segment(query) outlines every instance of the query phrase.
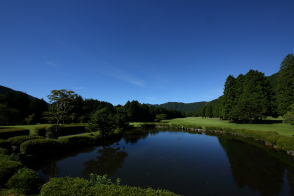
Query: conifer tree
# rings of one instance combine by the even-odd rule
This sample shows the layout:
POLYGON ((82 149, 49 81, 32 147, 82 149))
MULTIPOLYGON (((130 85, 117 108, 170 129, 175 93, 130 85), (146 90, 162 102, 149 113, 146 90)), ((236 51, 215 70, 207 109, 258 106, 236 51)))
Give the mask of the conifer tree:
POLYGON ((221 112, 220 112, 222 117, 225 119, 227 119, 230 117, 229 114, 233 107, 235 103, 236 91, 235 86, 236 88, 236 79, 231 75, 229 75, 226 80, 224 88, 224 92, 222 100, 223 100, 222 105, 221 112))
POLYGON ((266 116, 271 115, 272 100, 274 99, 274 92, 270 83, 267 77, 263 76, 265 74, 258 71, 251 70, 245 75, 244 84, 244 85, 242 97, 238 103, 238 108, 250 107, 250 110, 246 111, 247 114, 239 114, 242 116, 246 116, 248 117, 257 119, 263 117, 261 116, 266 116), (240 106, 240 104, 244 105, 245 104, 248 106, 240 106))
POLYGON ((293 54, 288 54, 283 60, 281 63, 280 70, 278 73, 278 79, 277 77, 278 83, 277 93, 278 111, 281 116, 282 115, 286 114, 291 109, 290 107, 294 102, 294 58, 293 54))

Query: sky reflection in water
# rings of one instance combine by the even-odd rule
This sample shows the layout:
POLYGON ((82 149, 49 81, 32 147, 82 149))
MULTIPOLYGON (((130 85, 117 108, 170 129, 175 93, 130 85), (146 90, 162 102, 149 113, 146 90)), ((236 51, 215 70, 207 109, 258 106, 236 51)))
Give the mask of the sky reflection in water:
MULTIPOLYGON (((49 176, 62 177, 67 176, 88 178, 90 173, 96 173, 100 175, 108 174, 114 183, 117 177, 121 179, 121 184, 125 184, 145 188, 151 187, 156 189, 160 188, 169 190, 181 195, 260 195, 264 196, 279 195, 293 195, 294 169, 294 161, 284 154, 268 148, 264 146, 263 148, 246 143, 232 136, 210 135, 195 133, 194 134, 178 131, 164 131, 153 130, 149 131, 134 131, 126 133, 123 138, 119 142, 112 145, 86 149, 77 155, 69 157, 65 157, 61 160, 48 163, 48 166, 37 172, 42 176, 49 176)), ((263 146, 259 141, 249 140, 257 145, 263 146)))

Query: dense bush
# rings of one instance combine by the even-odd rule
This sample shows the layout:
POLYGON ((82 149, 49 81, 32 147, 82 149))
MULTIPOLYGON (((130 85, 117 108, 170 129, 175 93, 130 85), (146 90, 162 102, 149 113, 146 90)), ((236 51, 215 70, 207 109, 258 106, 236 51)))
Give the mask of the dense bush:
POLYGON ((272 145, 276 145, 278 140, 281 138, 285 137, 287 136, 275 135, 269 135, 271 136, 267 137, 265 141, 266 141, 272 144, 272 145))
POLYGON ((65 127, 64 125, 60 131, 60 136, 70 135, 82 133, 85 133, 86 131, 85 127, 87 126, 77 125, 65 125, 65 127))
MULTIPOLYGON (((145 123, 138 125, 143 128, 156 128, 154 127, 158 124, 153 124, 149 123, 151 124, 145 123)), ((131 129, 133 128, 128 128, 131 129)))
POLYGON ((278 139, 276 143, 276 146, 280 149, 286 151, 290 150, 294 150, 294 138, 292 137, 282 137, 278 139))
POLYGON ((108 185, 101 184, 97 186, 93 185, 88 181, 84 179, 76 178, 64 177, 66 178, 53 178, 49 180, 49 182, 44 185, 41 190, 40 193, 41 196, 69 195, 81 196, 88 195, 95 195, 99 196, 110 195, 118 195, 139 196, 137 195, 144 196, 150 196, 154 195, 161 196, 174 196, 177 194, 164 190, 154 190, 150 188, 146 189, 143 189, 135 187, 121 186, 112 184, 108 185))
POLYGON ((268 137, 274 135, 278 135, 278 133, 273 131, 252 131, 250 132, 245 130, 244 133, 246 135, 252 138, 257 139, 264 141, 266 141, 268 137))
POLYGON ((2 188, 7 181, 8 181, 10 177, 14 175, 14 174, 18 169, 23 168, 23 165, 19 162, 11 161, 6 159, 2 159, 1 157, 0 164, 0 188, 2 185, 2 188))
POLYGON ((222 131, 223 129, 221 127, 217 127, 205 126, 205 130, 210 131, 222 131))
POLYGON ((20 146, 20 152, 26 155, 43 156, 55 154, 58 149, 59 145, 59 143, 57 140, 49 139, 33 139, 35 140, 31 140, 23 142, 20 146))
POLYGON ((26 129, 0 129, 0 139, 7 139, 11 137, 23 135, 28 135, 30 134, 30 130, 26 129))
POLYGON ((8 150, 3 148, 0 148, 0 155, 7 155, 8 154, 8 150))
POLYGON ((230 128, 223 128, 223 132, 226 133, 232 133, 232 129, 230 128))
POLYGON ((56 141, 60 144, 60 148, 62 148, 64 150, 73 149, 81 147, 91 146, 95 144, 95 137, 93 136, 76 136, 72 137, 66 137, 60 138, 56 141))
POLYGON ((27 168, 21 168, 12 176, 6 184, 6 185, 8 188, 16 190, 19 193, 27 194, 30 193, 38 193, 41 187, 41 186, 44 182, 38 175, 34 170, 27 168))
POLYGON ((16 146, 20 146, 21 144, 22 143, 29 140, 36 139, 45 139, 44 137, 40 136, 30 136, 24 135, 26 136, 18 136, 12 137, 6 140, 10 143, 11 146, 16 145, 16 146))
POLYGON ((46 135, 46 130, 47 126, 44 126, 40 127, 35 127, 34 130, 35 135, 40 136, 41 136, 45 137, 46 135))
POLYGON ((10 144, 7 140, 1 139, 0 140, 0 148, 10 149, 8 148, 10 148, 10 144))
POLYGON ((56 139, 58 138, 63 127, 63 125, 60 125, 55 124, 48 126, 46 129, 46 137, 47 137, 51 139, 56 139))

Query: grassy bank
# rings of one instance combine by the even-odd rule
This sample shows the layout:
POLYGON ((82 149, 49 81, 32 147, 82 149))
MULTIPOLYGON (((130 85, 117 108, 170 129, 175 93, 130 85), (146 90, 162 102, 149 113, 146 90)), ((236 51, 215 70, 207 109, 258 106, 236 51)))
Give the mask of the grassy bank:
MULTIPOLYGON (((203 127, 208 126, 227 128, 238 129, 254 130, 265 131, 275 131, 279 133, 279 135, 290 136, 294 135, 294 127, 291 125, 289 125, 282 123, 282 119, 281 117, 277 118, 268 118, 265 120, 263 120, 261 124, 238 124, 232 123, 228 121, 221 121, 217 118, 212 118, 192 117, 188 117, 186 118, 178 118, 170 120, 163 120, 163 122, 170 124, 191 125, 198 125, 203 127)), ((129 123, 135 126, 139 126, 137 125, 141 123, 129 123)))

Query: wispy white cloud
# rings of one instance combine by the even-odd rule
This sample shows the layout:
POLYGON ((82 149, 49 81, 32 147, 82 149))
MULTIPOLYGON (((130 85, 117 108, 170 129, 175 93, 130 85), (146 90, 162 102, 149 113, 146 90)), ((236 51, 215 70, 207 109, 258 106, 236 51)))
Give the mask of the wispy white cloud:
POLYGON ((105 73, 107 76, 122 80, 130 83, 137 86, 146 86, 145 81, 144 81, 140 79, 138 79, 134 77, 122 70, 117 69, 113 69, 113 72, 109 73, 105 73))
POLYGON ((50 61, 46 61, 45 63, 52 66, 56 66, 56 64, 55 63, 50 61))

